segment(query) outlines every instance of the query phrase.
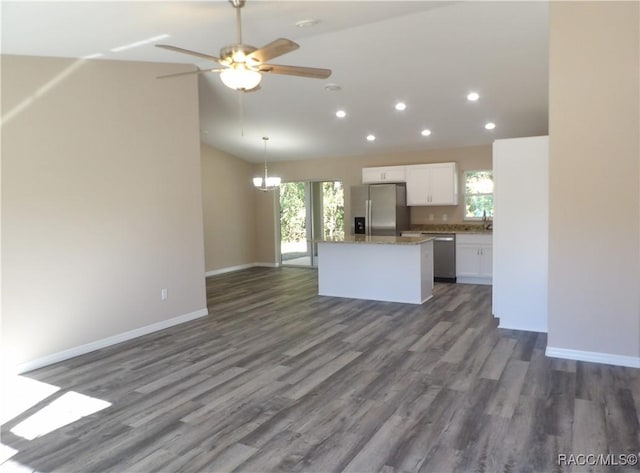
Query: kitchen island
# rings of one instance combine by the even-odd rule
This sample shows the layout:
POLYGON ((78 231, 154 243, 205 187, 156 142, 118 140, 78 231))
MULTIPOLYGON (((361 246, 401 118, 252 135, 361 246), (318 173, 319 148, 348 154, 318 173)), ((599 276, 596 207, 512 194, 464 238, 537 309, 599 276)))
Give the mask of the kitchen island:
POLYGON ((357 235, 334 239, 317 240, 318 248, 318 282, 320 295, 417 304, 421 304, 432 297, 433 281, 433 237, 425 235, 417 237, 376 236, 357 235))

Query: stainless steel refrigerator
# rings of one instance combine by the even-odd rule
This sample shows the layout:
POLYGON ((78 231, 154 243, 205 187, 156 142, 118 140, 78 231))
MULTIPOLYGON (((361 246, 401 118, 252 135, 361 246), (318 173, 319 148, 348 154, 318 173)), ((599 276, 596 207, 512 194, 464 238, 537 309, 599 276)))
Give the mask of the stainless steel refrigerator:
POLYGON ((406 204, 406 184, 376 184, 372 185, 352 186, 350 195, 351 203, 351 233, 381 236, 390 236, 399 235, 401 231, 409 230, 409 210, 406 204))

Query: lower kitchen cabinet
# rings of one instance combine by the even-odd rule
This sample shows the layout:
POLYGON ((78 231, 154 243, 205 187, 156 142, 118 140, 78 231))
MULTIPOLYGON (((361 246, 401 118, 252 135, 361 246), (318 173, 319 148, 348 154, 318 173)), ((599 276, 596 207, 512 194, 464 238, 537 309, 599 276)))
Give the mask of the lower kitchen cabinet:
POLYGON ((492 271, 493 258, 492 235, 488 234, 456 234, 456 277, 458 283, 485 284, 492 285, 492 281, 493 269, 492 271))

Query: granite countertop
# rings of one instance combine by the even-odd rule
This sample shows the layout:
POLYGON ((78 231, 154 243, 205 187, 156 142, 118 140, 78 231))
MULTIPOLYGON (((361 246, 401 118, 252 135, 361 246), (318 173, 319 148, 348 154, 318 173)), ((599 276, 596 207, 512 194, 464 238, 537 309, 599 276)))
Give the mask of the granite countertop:
MULTIPOLYGON (((419 232, 426 235, 433 234, 483 234, 492 235, 492 230, 485 230, 479 229, 481 230, 469 230, 447 231, 421 231, 419 232)), ((410 231, 413 232, 413 230, 410 231)))
POLYGON ((356 244, 382 244, 405 245, 417 245, 434 239, 427 235, 411 237, 391 236, 378 236, 356 235, 346 235, 346 236, 339 238, 315 240, 316 243, 333 243, 356 244))
POLYGON ((494 231, 491 229, 484 229, 482 225, 474 224, 425 224, 421 225, 412 225, 409 231, 414 232, 420 232, 424 234, 446 234, 448 233, 453 234, 457 233, 478 234, 487 234, 491 235, 494 231))

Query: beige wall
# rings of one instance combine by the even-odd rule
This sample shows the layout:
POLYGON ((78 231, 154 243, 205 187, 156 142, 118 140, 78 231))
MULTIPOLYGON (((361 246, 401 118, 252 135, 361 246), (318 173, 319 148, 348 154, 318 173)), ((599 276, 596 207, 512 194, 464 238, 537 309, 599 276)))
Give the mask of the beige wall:
POLYGON ((197 83, 195 78, 186 77, 170 81, 158 81, 154 77, 169 70, 167 65, 97 60, 90 61, 12 56, 2 56, 2 358, 9 365, 28 362, 169 319, 205 310, 204 262, 197 83), (161 288, 168 288, 168 301, 161 301, 161 288))
MULTIPOLYGON (((483 146, 456 148, 422 151, 402 152, 369 156, 357 156, 295 161, 269 162, 269 173, 281 177, 283 181, 314 180, 342 180, 346 189, 362 183, 362 167, 442 162, 458 162, 460 185, 462 184, 464 170, 491 169, 492 163, 492 149, 489 145, 483 146)), ((276 207, 273 198, 270 194, 258 196, 257 201, 256 216, 257 228, 260 229, 258 241, 257 258, 259 262, 276 262, 276 242, 272 239, 275 232, 274 224, 276 207)), ((456 206, 428 207, 412 207, 411 218, 413 224, 430 223, 443 223, 442 216, 445 212, 448 217, 447 223, 461 223, 463 216, 463 205, 456 206), (429 214, 434 214, 434 221, 428 221, 429 214)), ((350 226, 351 218, 349 211, 349 191, 345 193, 345 223, 350 226)), ((255 164, 253 172, 258 176, 261 171, 261 164, 255 164)))
POLYGON ((256 191, 252 184, 253 168, 251 164, 202 143, 202 176, 205 252, 205 267, 207 272, 226 268, 255 263, 255 211, 256 191))
POLYGON ((549 248, 549 347, 631 357, 637 360, 640 355, 640 123, 639 71, 640 67, 639 6, 638 2, 550 2, 550 197, 549 248))

